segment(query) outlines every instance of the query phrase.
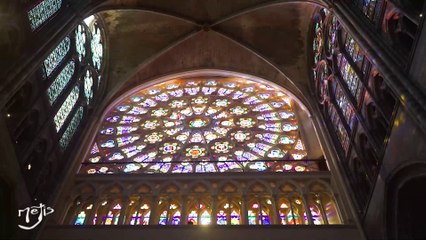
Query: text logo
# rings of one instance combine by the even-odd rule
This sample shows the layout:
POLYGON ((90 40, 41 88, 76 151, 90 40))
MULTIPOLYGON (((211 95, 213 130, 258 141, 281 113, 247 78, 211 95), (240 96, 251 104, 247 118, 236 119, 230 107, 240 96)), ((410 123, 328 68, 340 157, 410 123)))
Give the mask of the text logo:
POLYGON ((25 215, 25 222, 26 224, 30 224, 35 216, 37 220, 35 223, 29 226, 17 225, 22 229, 27 230, 31 230, 33 229, 40 224, 44 217, 54 212, 55 211, 51 207, 47 207, 44 203, 43 205, 41 202, 39 206, 34 206, 28 207, 24 209, 18 209, 18 217, 21 217, 21 215, 25 215))

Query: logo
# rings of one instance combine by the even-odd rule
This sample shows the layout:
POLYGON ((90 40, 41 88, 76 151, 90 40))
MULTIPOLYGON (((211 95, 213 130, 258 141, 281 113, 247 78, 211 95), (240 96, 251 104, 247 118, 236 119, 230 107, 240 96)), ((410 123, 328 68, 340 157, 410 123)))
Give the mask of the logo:
POLYGON ((28 207, 24 209, 18 209, 18 217, 25 215, 25 223, 29 225, 30 226, 19 225, 17 226, 20 228, 24 230, 32 230, 42 222, 43 218, 50 214, 54 212, 54 209, 51 208, 42 203, 41 202, 39 206, 34 206, 28 207), (36 219, 35 223, 31 225, 30 224, 30 222, 34 222, 33 219, 36 219))

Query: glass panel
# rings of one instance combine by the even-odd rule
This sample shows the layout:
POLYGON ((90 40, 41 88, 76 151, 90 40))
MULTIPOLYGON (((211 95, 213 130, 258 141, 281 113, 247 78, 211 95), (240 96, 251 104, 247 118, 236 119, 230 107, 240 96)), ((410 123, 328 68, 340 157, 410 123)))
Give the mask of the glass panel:
POLYGON ((346 122, 350 127, 352 130, 352 124, 354 113, 353 109, 345 95, 342 90, 340 86, 341 85, 337 85, 336 90, 336 101, 339 108, 343 114, 344 118, 346 122))
POLYGON ((103 44, 101 32, 100 28, 96 25, 94 25, 92 31, 92 39, 91 43, 92 59, 93 65, 96 69, 100 70, 102 64, 103 52, 103 44))
POLYGON ((48 98, 51 105, 54 103, 56 99, 61 93, 72 77, 74 73, 75 69, 75 65, 74 61, 71 60, 63 69, 54 81, 49 87, 47 91, 48 98))
POLYGON ((62 41, 48 56, 44 61, 44 65, 45 73, 48 78, 51 74, 57 67, 62 61, 70 49, 70 42, 71 42, 69 37, 65 37, 62 41))
POLYGON ((62 105, 56 114, 54 118, 55 128, 56 126, 56 131, 59 132, 66 119, 75 105, 78 99, 79 95, 79 90, 78 86, 75 86, 62 105))
POLYGON ((62 149, 66 149, 66 148, 71 141, 73 136, 76 131, 77 130, 82 118, 83 118, 83 107, 79 107, 77 111, 71 121, 61 138, 59 142, 62 149))
POLYGON ((344 32, 342 36, 346 36, 346 41, 344 38, 343 41, 345 41, 345 47, 346 51, 352 59, 356 66, 359 71, 362 72, 363 76, 366 76, 370 63, 366 57, 364 53, 364 52, 359 45, 348 33, 344 32))
POLYGON ((83 225, 84 223, 85 217, 86 219, 86 215, 85 211, 81 211, 78 215, 75 221, 74 225, 83 225))
POLYGON ((85 27, 82 25, 78 25, 77 29, 75 31, 76 50, 78 54, 79 60, 81 62, 83 62, 83 60, 86 54, 86 34, 85 27))
POLYGON ((372 21, 376 21, 376 11, 380 10, 380 6, 376 4, 379 2, 376 0, 352 0, 359 9, 363 12, 366 17, 372 21))
POLYGON ((44 0, 38 4, 28 12, 28 16, 30 23, 31 27, 33 31, 38 28, 48 19, 59 10, 62 4, 62 0, 44 0))
POLYGON ((87 103, 90 104, 90 102, 93 97, 93 78, 90 70, 88 70, 87 69, 86 74, 84 77, 84 92, 86 99, 87 103))
POLYGON ((358 103, 360 101, 361 91, 361 87, 360 80, 358 76, 355 72, 354 70, 348 62, 346 58, 341 54, 338 58, 338 64, 340 67, 340 71, 342 78, 346 84, 352 95, 358 103))
MULTIPOLYGON (((297 171, 317 171, 314 162, 297 161, 306 159, 307 153, 302 140, 298 136, 299 124, 293 109, 293 100, 279 89, 245 79, 233 78, 219 78, 215 80, 175 80, 167 81, 139 91, 125 99, 112 108, 103 121, 101 129, 95 139, 96 145, 100 147, 100 151, 91 153, 83 163, 80 173, 101 173, 100 169, 109 169, 103 173, 199 173, 257 171, 273 171, 282 172, 297 171), (214 86, 221 91, 209 92, 201 90, 214 86), (281 159, 294 160, 295 163, 285 162, 281 159), (227 91, 235 93, 223 95, 227 91), (93 159, 99 159, 94 165, 93 159), (287 163, 291 166, 283 167, 287 163), (195 91, 187 89, 200 89, 195 91), (114 160, 114 165, 110 164, 114 160)), ((92 95, 91 78, 86 75, 85 84, 85 95, 89 100, 92 95)))

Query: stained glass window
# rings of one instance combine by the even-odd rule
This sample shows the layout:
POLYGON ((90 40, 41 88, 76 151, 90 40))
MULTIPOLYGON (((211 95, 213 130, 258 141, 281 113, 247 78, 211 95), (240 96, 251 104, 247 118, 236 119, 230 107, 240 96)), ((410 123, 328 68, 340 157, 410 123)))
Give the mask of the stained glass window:
POLYGON ((334 16, 335 15, 331 16, 331 21, 328 25, 328 31, 327 46, 327 50, 329 54, 332 54, 333 52, 334 45, 336 44, 338 27, 339 27, 339 23, 336 17, 334 16))
POLYGON ((103 54, 103 46, 101 33, 101 29, 96 25, 94 25, 92 29, 92 39, 91 44, 92 58, 93 66, 97 69, 99 70, 101 67, 102 60, 103 54))
POLYGON ((57 12, 60 8, 62 4, 62 0, 45 0, 43 1, 42 1, 34 7, 29 11, 28 12, 28 16, 31 26, 32 30, 34 30, 38 28, 47 20, 57 12))
POLYGON ((338 58, 338 64, 340 67, 340 73, 342 77, 350 91, 352 95, 356 100, 358 102, 359 102, 361 94, 362 86, 360 80, 358 76, 346 58, 342 53, 338 58))
POLYGON ((75 86, 62 105, 56 114, 54 118, 54 121, 57 132, 60 130, 71 111, 74 107, 78 99, 79 93, 79 87, 75 86))
POLYGON ((298 129, 298 122, 292 108, 294 103, 289 96, 277 89, 267 85, 244 79, 230 78, 210 80, 171 80, 140 91, 117 104, 105 117, 94 144, 100 147, 99 151, 90 154, 83 163, 80 173, 180 173, 201 173, 247 171, 315 171, 315 166, 297 162, 306 157, 307 153, 299 136, 298 129))
POLYGON ((90 70, 87 70, 85 75, 84 78, 84 92, 86 99, 87 103, 90 104, 90 102, 93 97, 93 79, 92 74, 90 70))
POLYGON ((322 52, 324 41, 324 34, 323 19, 328 15, 328 11, 325 9, 321 9, 323 10, 319 11, 317 16, 315 16, 314 21, 314 32, 315 36, 313 40, 313 44, 314 62, 314 66, 321 60, 322 56, 322 52))
POLYGON ((381 1, 373 0, 352 0, 355 5, 363 12, 366 17, 372 21, 376 21, 376 11, 380 10, 380 5, 377 3, 381 1))
POLYGON ((337 105, 342 112, 345 120, 348 125, 352 128, 352 119, 354 112, 352 109, 352 107, 349 102, 342 90, 339 84, 337 84, 336 89, 335 96, 337 105))
POLYGON ((49 77, 51 74, 57 67, 62 61, 68 52, 69 52, 70 48, 71 41, 69 37, 65 37, 62 41, 48 56, 44 61, 44 69, 47 77, 49 77))
POLYGON ((75 221, 74 225, 83 225, 84 223, 85 217, 86 219, 86 215, 85 211, 81 211, 78 215, 75 221))
POLYGON ((347 32, 343 31, 343 38, 345 38, 345 49, 348 54, 355 65, 362 74, 364 76, 366 76, 369 68, 370 64, 369 60, 365 56, 364 52, 356 41, 347 32))
POLYGON ((83 117, 83 107, 79 107, 77 111, 71 121, 67 128, 60 139, 60 141, 59 142, 62 149, 66 149, 67 146, 71 140, 79 125, 83 117))
POLYGON ((347 151, 349 146, 349 137, 347 132, 341 120, 340 119, 334 106, 330 106, 330 107, 328 110, 329 116, 332 124, 337 135, 339 141, 342 147, 345 151, 347 151))
POLYGON ((80 24, 75 31, 76 50, 78 54, 79 61, 82 62, 85 57, 86 53, 86 35, 85 26, 81 24, 80 24))
POLYGON ((53 104, 57 98, 68 84, 74 73, 75 69, 75 65, 74 61, 71 60, 64 68, 49 87, 47 91, 47 93, 50 104, 53 104))

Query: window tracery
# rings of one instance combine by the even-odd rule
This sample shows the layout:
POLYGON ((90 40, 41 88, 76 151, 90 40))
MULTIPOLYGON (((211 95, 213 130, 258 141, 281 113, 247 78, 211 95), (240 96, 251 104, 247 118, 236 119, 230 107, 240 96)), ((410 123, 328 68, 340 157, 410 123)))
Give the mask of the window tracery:
POLYGON ((69 37, 65 37, 62 41, 48 56, 44 61, 44 69, 47 77, 49 77, 51 74, 58 66, 62 61, 69 51, 70 51, 71 41, 69 37))
MULTIPOLYGON (((53 106, 58 104, 60 107, 53 118, 55 129, 59 133, 63 126, 67 121, 71 112, 76 111, 76 113, 70 121, 59 141, 61 147, 64 151, 69 144, 84 117, 83 113, 84 109, 79 104, 80 92, 82 92, 88 107, 93 103, 93 99, 99 90, 102 68, 102 63, 103 45, 101 29, 95 16, 90 16, 81 23, 76 28, 70 35, 65 37, 43 62, 43 67, 47 80, 52 82, 46 92, 49 104, 53 106), (78 84, 76 78, 81 76, 82 84, 78 84), (93 53, 90 50, 94 44, 97 52, 93 53), (57 103, 59 99, 64 99, 62 103, 57 103), (55 76, 55 71, 61 71, 55 76), (94 63, 92 57, 97 59, 94 63), (62 96, 67 92, 68 96, 62 96), (71 58, 66 56, 71 54, 71 58), (75 52, 70 53, 71 49, 75 52), (76 56, 75 60, 72 56, 76 56), (64 61, 67 57, 68 61, 64 61)), ((136 150, 128 150, 133 152, 136 150)))
MULTIPOLYGON (((367 185, 370 190, 378 173, 377 156, 380 148, 384 146, 384 140, 390 129, 390 116, 382 113, 391 111, 386 109, 386 104, 378 105, 379 98, 374 97, 373 89, 376 79, 382 84, 382 77, 374 78, 379 74, 376 66, 370 62, 368 54, 349 32, 339 22, 337 18, 330 13, 323 28, 328 30, 328 34, 324 40, 327 47, 327 55, 318 61, 314 58, 314 70, 315 90, 330 130, 337 140, 337 144, 342 161, 348 176, 358 176, 348 162, 348 158, 353 155, 361 156, 367 164, 368 182, 362 182, 362 186, 355 186, 354 189, 363 188, 367 185), (364 140, 370 145, 380 146, 367 157, 362 154, 367 151, 356 141, 356 136, 365 131, 371 131, 364 140)), ((374 16, 375 9, 383 2, 375 1, 363 1, 364 11, 370 17, 374 16)), ((324 211, 320 206, 310 206, 312 216, 317 215, 324 211)), ((360 205, 365 204, 366 195, 358 198, 360 205)), ((325 221, 317 217, 314 221, 318 222, 325 221)), ((395 109, 394 103, 390 109, 395 109)), ((361 184, 361 180, 356 183, 361 184)))
POLYGON ((37 29, 42 25, 50 18, 60 9, 62 4, 62 0, 44 0, 39 3, 30 10, 28 12, 28 16, 30 23, 31 27, 33 31, 37 29))
POLYGON ((315 165, 296 162, 308 156, 305 147, 298 133, 298 123, 292 108, 292 100, 285 94, 272 87, 247 80, 231 79, 199 80, 172 80, 140 91, 124 100, 108 113, 93 145, 94 150, 83 163, 80 173, 97 174, 110 173, 196 173, 258 171, 315 171, 315 165), (289 160, 284 165, 279 159, 289 160))
POLYGON ((383 3, 383 1, 377 0, 353 0, 351 1, 370 21, 375 22, 379 21, 378 20, 377 13, 381 10, 381 6, 383 3))
POLYGON ((279 185, 275 197, 271 190, 265 189, 260 190, 257 186, 247 190, 245 197, 238 193, 237 188, 241 188, 242 184, 235 186, 231 184, 225 184, 218 195, 212 193, 212 185, 197 187, 195 192, 185 193, 172 184, 156 197, 152 195, 152 191, 146 188, 143 192, 132 193, 127 208, 123 199, 102 194, 107 200, 98 200, 94 203, 90 200, 75 203, 68 213, 71 217, 70 223, 74 225, 226 225, 230 226, 235 225, 308 225, 341 224, 339 213, 333 196, 322 183, 313 183, 305 185, 307 194, 306 198, 302 197, 301 191, 291 184, 285 183, 279 185))

